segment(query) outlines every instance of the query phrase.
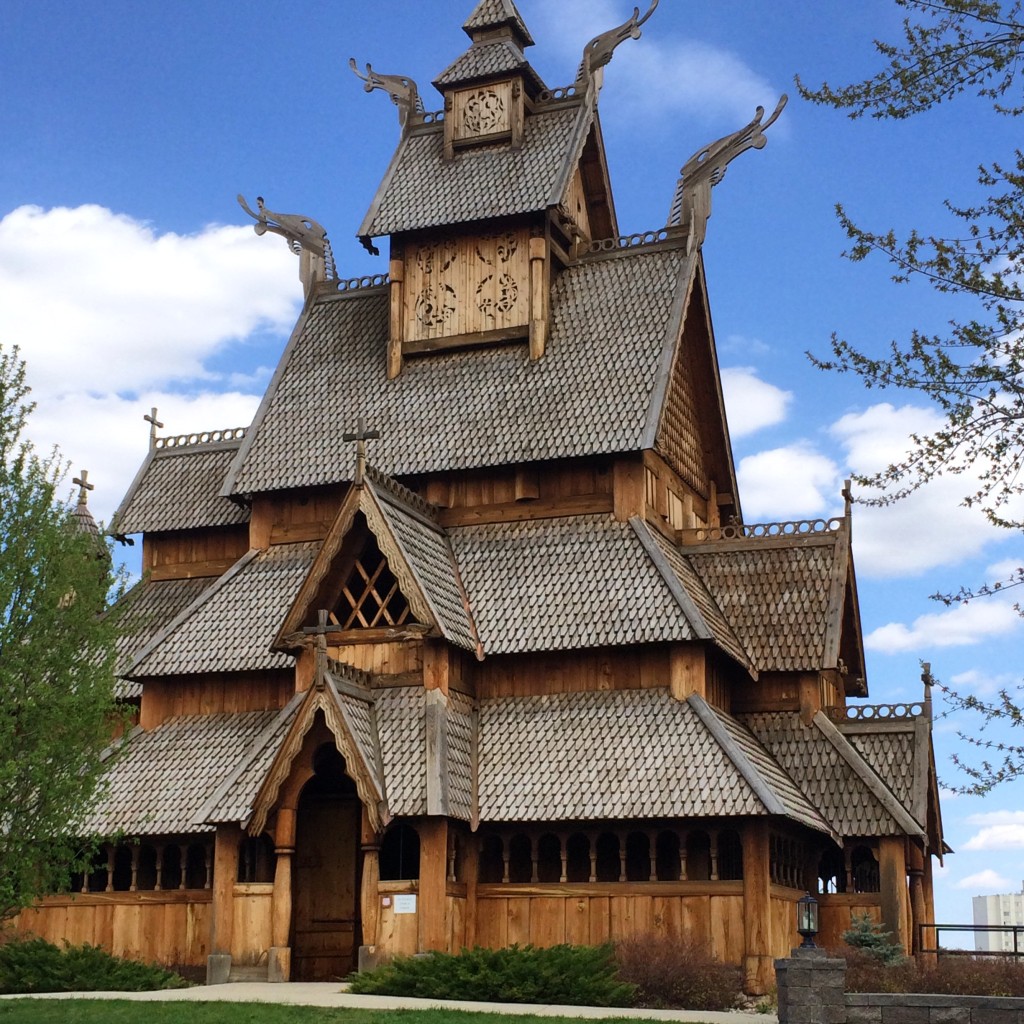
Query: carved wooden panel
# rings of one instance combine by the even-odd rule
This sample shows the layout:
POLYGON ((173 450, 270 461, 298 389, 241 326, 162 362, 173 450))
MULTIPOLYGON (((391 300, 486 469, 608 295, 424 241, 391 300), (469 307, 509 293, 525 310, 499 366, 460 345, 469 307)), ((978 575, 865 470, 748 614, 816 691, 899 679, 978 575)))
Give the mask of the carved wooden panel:
POLYGON ((528 326, 530 293, 529 272, 529 235, 526 228, 466 238, 451 238, 407 246, 405 256, 405 284, 402 292, 404 329, 403 340, 408 343, 505 330, 528 326))
POLYGON ((513 86, 511 81, 479 85, 452 93, 451 112, 446 115, 446 123, 450 123, 453 143, 457 144, 478 139, 482 140, 507 135, 513 130, 513 107, 518 98, 513 96, 513 86))

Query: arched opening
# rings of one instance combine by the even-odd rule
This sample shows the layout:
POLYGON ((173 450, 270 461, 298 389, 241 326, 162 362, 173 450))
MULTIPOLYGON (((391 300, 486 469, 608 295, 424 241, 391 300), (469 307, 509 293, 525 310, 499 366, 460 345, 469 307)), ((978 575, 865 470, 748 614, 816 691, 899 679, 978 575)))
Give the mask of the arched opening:
POLYGON ((317 747, 312 759, 313 775, 303 788, 298 801, 293 869, 293 914, 292 977, 300 981, 326 981, 344 977, 353 970, 360 937, 358 882, 361 808, 354 781, 347 775, 345 761, 332 742, 317 747))
POLYGON ((616 882, 620 880, 621 864, 619 849, 619 838, 613 833, 604 832, 597 839, 597 881, 602 882, 616 882))
POLYGON ((695 881, 710 881, 710 839, 706 832, 699 831, 688 833, 686 842, 687 879, 695 881))
POLYGON ((205 888, 207 883, 207 853, 206 848, 203 844, 193 843, 188 846, 186 857, 186 872, 185 889, 196 890, 205 888))
POLYGON ((515 883, 524 883, 533 881, 532 843, 529 836, 519 833, 512 837, 509 843, 509 881, 515 883))
POLYGON ((481 843, 479 874, 479 882, 484 883, 502 883, 504 876, 504 868, 503 845, 501 837, 496 834, 492 833, 484 836, 481 843))
POLYGON ((741 880, 743 876, 743 855, 741 839, 736 831, 728 829, 720 832, 718 836, 718 874, 720 880, 741 880))
POLYGON ((175 842, 163 846, 162 855, 161 890, 176 890, 181 888, 182 878, 182 850, 175 842))
POLYGON ((130 846, 120 845, 115 849, 114 856, 113 887, 115 891, 130 891, 132 883, 132 872, 133 850, 130 846))
POLYGON ((835 848, 830 848, 823 853, 819 860, 817 871, 817 885, 819 893, 826 894, 845 893, 846 886, 845 868, 842 851, 835 848))
POLYGON ((871 849, 862 845, 854 849, 851 856, 851 868, 854 891, 860 893, 876 893, 880 891, 880 879, 879 866, 871 849))
POLYGON ((676 881, 680 879, 681 875, 680 844, 678 835, 674 831, 664 830, 658 834, 656 842, 656 872, 658 881, 676 881))
POLYGON ((632 832, 627 835, 626 846, 626 876, 628 881, 649 881, 651 876, 651 861, 649 840, 646 834, 639 832, 632 832))
POLYGON ((418 833, 412 826, 403 823, 391 825, 385 834, 379 850, 380 880, 418 880, 420 876, 420 845, 418 833))
POLYGON ((276 857, 273 843, 268 834, 264 833, 258 836, 246 836, 240 848, 237 879, 238 883, 273 883, 276 865, 276 857))
POLYGON ((537 878, 539 882, 560 882, 562 873, 561 846, 559 838, 553 834, 548 833, 540 837, 538 844, 537 878))
POLYGON ((137 872, 136 876, 138 891, 150 891, 156 889, 157 869, 157 851, 152 845, 144 844, 139 847, 137 872))
POLYGON ((588 837, 581 833, 574 833, 567 839, 567 882, 589 882, 591 876, 590 843, 588 837))

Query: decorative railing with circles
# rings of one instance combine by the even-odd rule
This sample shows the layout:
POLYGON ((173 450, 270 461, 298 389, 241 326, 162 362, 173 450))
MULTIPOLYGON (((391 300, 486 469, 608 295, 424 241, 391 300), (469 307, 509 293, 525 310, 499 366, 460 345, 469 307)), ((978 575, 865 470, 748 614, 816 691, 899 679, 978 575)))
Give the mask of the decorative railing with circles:
POLYGON ((753 524, 732 523, 714 527, 700 527, 681 531, 682 536, 691 543, 726 540, 742 540, 758 538, 782 538, 820 535, 840 530, 844 521, 840 518, 832 518, 753 524))
POLYGON ((653 245, 667 241, 672 236, 668 229, 664 229, 589 241, 581 243, 577 248, 577 256, 588 256, 599 255, 653 245))
POLYGON ((578 96, 578 87, 574 84, 563 87, 559 87, 549 90, 543 90, 538 95, 538 103, 546 103, 574 99, 578 96))
POLYGON ((388 274, 375 274, 358 277, 338 280, 334 284, 338 292, 349 292, 363 289, 383 287, 391 282, 388 274))
POLYGON ((841 722, 897 720, 919 718, 927 713, 926 703, 922 700, 913 702, 869 705, 856 705, 828 708, 828 714, 833 720, 841 722))
POLYGON ((241 440, 245 437, 247 428, 242 427, 223 430, 207 431, 157 438, 154 446, 159 449, 168 449, 241 440))

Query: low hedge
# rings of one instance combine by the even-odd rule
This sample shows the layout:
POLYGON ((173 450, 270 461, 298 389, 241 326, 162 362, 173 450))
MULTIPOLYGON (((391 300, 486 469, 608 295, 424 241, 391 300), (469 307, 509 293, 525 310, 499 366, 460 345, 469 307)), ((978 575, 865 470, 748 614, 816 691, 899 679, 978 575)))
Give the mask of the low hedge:
POLYGON ((66 945, 62 948, 41 939, 13 939, 0 945, 0 994, 24 994, 81 991, 142 991, 185 987, 188 983, 178 975, 161 967, 115 957, 97 947, 89 945, 66 945))

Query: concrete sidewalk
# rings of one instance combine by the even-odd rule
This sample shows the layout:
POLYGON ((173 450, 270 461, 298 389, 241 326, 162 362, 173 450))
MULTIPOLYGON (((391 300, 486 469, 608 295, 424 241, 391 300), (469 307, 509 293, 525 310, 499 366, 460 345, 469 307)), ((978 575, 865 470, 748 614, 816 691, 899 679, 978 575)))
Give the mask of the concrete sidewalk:
MULTIPOLYGON (((218 1001, 271 1003, 331 1007, 387 1010, 441 1008, 453 1010, 595 1019, 624 1018, 685 1022, 693 1024, 777 1024, 777 1016, 736 1012, 690 1011, 513 1004, 444 1000, 429 1000, 398 997, 350 994, 337 983, 279 983, 246 982, 184 989, 134 993, 114 992, 54 993, 29 997, 45 999, 69 998, 127 1000, 143 1002, 183 1001, 204 1002, 218 1001)), ((24 997, 0 996, 0 1000, 24 997)))

